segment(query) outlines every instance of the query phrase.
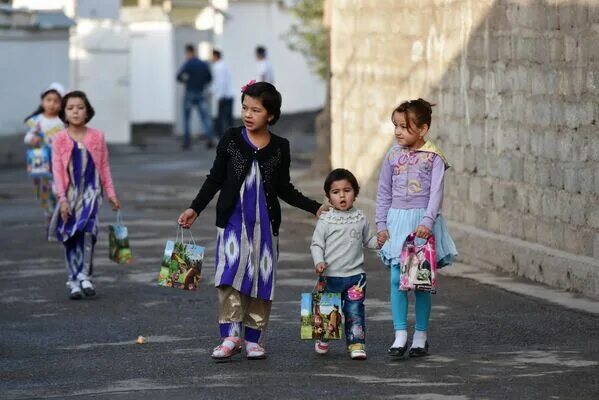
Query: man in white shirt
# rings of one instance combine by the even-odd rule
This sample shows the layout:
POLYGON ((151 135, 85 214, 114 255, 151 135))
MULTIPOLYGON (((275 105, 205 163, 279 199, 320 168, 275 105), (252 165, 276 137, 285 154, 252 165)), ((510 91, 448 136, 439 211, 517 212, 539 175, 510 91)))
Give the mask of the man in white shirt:
POLYGON ((229 68, 222 59, 222 53, 218 50, 213 50, 213 62, 212 66, 213 78, 212 93, 217 101, 218 109, 215 126, 217 135, 220 139, 226 130, 233 125, 232 109, 233 107, 234 94, 232 86, 231 75, 229 68))
POLYGON ((265 47, 261 46, 258 46, 255 51, 257 61, 258 81, 268 82, 269 83, 274 84, 274 75, 272 66, 267 58, 267 53, 265 47))

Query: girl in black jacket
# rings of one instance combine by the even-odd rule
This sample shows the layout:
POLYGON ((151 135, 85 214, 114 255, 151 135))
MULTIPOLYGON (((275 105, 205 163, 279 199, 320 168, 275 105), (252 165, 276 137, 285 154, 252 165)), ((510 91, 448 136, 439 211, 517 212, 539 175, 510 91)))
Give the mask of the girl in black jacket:
POLYGON ((252 81, 242 88, 242 113, 243 127, 229 129, 218 144, 216 158, 208 176, 190 207, 179 216, 178 223, 188 229, 220 189, 216 210, 217 250, 215 265, 215 285, 218 289, 219 311, 219 324, 222 343, 213 350, 212 358, 219 360, 227 359, 241 351, 241 333, 243 328, 248 359, 263 359, 267 355, 261 344, 263 332, 268 322, 275 288, 275 273, 278 256, 278 238, 281 216, 279 197, 291 205, 317 215, 324 211, 324 206, 306 197, 296 189, 290 181, 290 153, 288 140, 271 133, 267 127, 275 124, 280 115, 281 95, 272 84, 252 81))

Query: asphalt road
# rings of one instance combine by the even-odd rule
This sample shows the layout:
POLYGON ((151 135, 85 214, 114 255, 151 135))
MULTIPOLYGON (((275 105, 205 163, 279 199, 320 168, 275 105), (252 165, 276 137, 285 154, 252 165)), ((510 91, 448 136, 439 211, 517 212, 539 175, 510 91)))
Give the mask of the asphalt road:
MULTIPOLYGON (((341 343, 334 343, 328 356, 315 355, 312 342, 299 340, 299 294, 310 289, 315 281, 308 247, 315 219, 302 211, 285 207, 281 234, 277 292, 266 345, 269 356, 265 361, 249 361, 241 356, 229 363, 214 363, 208 355, 218 341, 216 318, 216 292, 212 286, 215 241, 214 202, 192 229, 196 240, 208 249, 200 291, 193 292, 157 287, 156 280, 165 240, 175 238, 177 214, 190 203, 210 166, 213 153, 198 147, 184 154, 169 141, 142 150, 119 148, 112 152, 112 170, 122 203, 124 220, 129 229, 135 260, 132 265, 116 265, 107 259, 107 224, 115 218, 105 201, 101 216, 102 227, 95 258, 96 298, 73 302, 67 298, 62 245, 44 241, 42 216, 32 196, 31 185, 22 169, 0 171, 0 338, 0 399, 307 399, 311 398, 456 400, 475 399, 599 399, 599 317, 575 311, 462 278, 441 277, 439 293, 434 296, 429 338, 431 354, 426 358, 392 361, 385 353, 394 336, 390 317, 388 273, 372 252, 367 254, 368 287, 366 307, 368 361, 350 361, 341 343), (144 345, 134 343, 139 335, 148 338, 144 345)), ((319 196, 320 180, 297 184, 303 191, 319 196)), ((304 164, 294 161, 294 176, 301 175, 304 164)))

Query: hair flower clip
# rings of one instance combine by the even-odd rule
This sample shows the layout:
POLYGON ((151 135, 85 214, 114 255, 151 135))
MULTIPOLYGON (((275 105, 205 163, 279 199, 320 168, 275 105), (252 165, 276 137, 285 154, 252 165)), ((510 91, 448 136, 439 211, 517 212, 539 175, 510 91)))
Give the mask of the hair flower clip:
POLYGON ((241 89, 241 91, 242 93, 246 91, 249 86, 251 86, 256 83, 256 80, 250 80, 247 84, 242 86, 241 89))

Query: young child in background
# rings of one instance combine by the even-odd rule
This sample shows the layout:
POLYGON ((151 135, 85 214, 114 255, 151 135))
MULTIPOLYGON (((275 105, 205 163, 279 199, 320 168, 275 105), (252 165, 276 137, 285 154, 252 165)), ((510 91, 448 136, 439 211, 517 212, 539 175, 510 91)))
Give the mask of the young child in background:
MULTIPOLYGON (((455 245, 447 230, 445 222, 441 214, 445 171, 449 166, 442 152, 430 141, 426 141, 425 137, 431 126, 432 104, 422 99, 418 99, 401 103, 392 113, 392 121, 394 125, 397 144, 393 145, 384 158, 380 174, 376 205, 376 218, 378 243, 382 247, 380 253, 382 260, 391 270, 390 280, 392 313, 395 336, 395 340, 389 350, 389 354, 394 357, 402 357, 407 349, 407 329, 408 293, 400 290, 400 258, 402 247, 407 236, 415 231, 417 238, 427 239, 434 234, 436 241, 437 268, 449 265, 457 254, 455 245)), ((431 308, 431 293, 417 290, 414 293, 416 298, 415 307, 416 320, 415 331, 409 353, 411 357, 426 355, 428 351, 427 333, 431 308)))
POLYGON ((275 274, 278 258, 278 238, 281 216, 279 197, 289 204, 314 214, 319 214, 324 210, 324 206, 306 197, 296 189, 290 181, 290 157, 289 140, 271 133, 269 126, 274 125, 280 117, 282 97, 272 84, 252 81, 242 88, 242 115, 243 127, 230 128, 219 142, 213 166, 191 206, 179 216, 178 221, 182 227, 189 228, 219 190, 220 192, 216 208, 217 222, 217 250, 215 262, 215 285, 218 291, 218 318, 222 343, 212 350, 212 359, 223 361, 241 352, 243 330, 247 359, 262 359, 267 356, 262 341, 269 320, 275 288, 275 274))
MULTIPOLYGON (((366 276, 363 266, 364 262, 363 247, 377 249, 377 236, 371 235, 369 222, 361 210, 352 207, 360 189, 357 180, 351 172, 345 169, 335 169, 327 177, 324 184, 324 191, 333 208, 320 216, 314 232, 311 244, 311 251, 316 273, 320 275, 319 280, 325 283, 324 292, 341 293, 343 313, 345 317, 345 334, 347 347, 351 358, 355 360, 363 360, 367 357, 365 349, 365 336, 366 332, 364 303, 366 288, 366 276)), ((329 352, 329 341, 317 340, 315 344, 315 351, 321 355, 329 352)))
MULTIPOLYGON (((64 129, 64 124, 58 115, 61 108, 61 101, 64 94, 64 89, 62 85, 56 82, 49 85, 41 94, 41 102, 37 109, 25 119, 28 129, 25 135, 24 140, 25 144, 32 148, 45 147, 51 148, 53 138, 60 130, 64 129)), ((46 226, 48 226, 51 217, 56 205, 56 200, 52 188, 52 176, 46 177, 34 177, 33 179, 36 198, 40 201, 40 205, 44 212, 46 219, 46 226)))
POLYGON ((103 194, 107 195, 113 210, 119 209, 120 205, 114 189, 109 163, 108 151, 103 132, 86 126, 95 113, 84 92, 74 91, 65 95, 62 100, 61 119, 67 124, 67 128, 56 135, 53 142, 52 166, 55 184, 55 191, 59 204, 52 218, 50 234, 56 235, 57 239, 64 244, 68 278, 67 285, 71 299, 81 299, 83 295, 94 296, 96 292, 92 283, 93 265, 93 256, 98 230, 98 213, 100 209, 103 194))

